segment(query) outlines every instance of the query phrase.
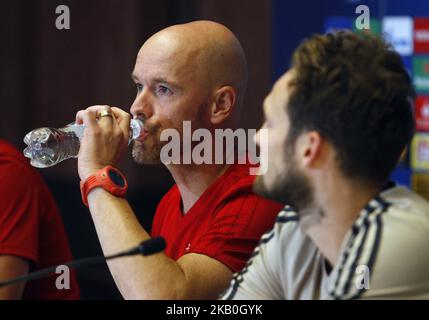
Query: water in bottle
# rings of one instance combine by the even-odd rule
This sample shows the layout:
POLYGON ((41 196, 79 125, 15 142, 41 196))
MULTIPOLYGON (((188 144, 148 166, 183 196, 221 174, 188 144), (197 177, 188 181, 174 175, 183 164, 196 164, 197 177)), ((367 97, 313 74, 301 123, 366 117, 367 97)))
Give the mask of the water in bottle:
MULTIPOLYGON (((40 168, 45 168, 53 166, 60 162, 70 158, 76 158, 78 155, 80 147, 80 140, 82 137, 85 126, 72 123, 63 128, 49 128, 47 127, 36 129, 30 132, 25 136, 24 141, 27 146, 24 150, 24 154, 26 157, 31 159, 31 165, 40 168)), ((137 139, 143 132, 143 122, 137 119, 132 119, 130 123, 130 137, 129 144, 133 139, 137 139)))

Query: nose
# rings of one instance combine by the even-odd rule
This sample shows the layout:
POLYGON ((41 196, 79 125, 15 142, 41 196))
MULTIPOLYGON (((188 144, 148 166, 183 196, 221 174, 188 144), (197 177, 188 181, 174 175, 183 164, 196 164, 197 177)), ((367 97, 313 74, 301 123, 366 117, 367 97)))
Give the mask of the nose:
POLYGON ((253 137, 253 139, 254 143, 258 146, 260 146, 260 128, 255 134, 253 137))
POLYGON ((142 117, 146 119, 151 117, 153 113, 153 106, 150 98, 150 94, 147 89, 148 88, 144 88, 140 93, 138 93, 130 109, 130 113, 135 117, 142 117))

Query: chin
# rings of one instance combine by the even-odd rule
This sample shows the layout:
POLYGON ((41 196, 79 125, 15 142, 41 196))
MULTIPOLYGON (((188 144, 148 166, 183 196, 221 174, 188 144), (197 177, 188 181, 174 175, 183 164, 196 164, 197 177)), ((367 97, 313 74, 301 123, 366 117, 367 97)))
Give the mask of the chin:
POLYGON ((150 148, 143 142, 139 141, 135 141, 133 147, 132 152, 132 156, 135 162, 139 164, 159 164, 161 163, 160 158, 160 152, 156 152, 156 148, 150 148))
POLYGON ((267 175, 259 176, 254 180, 253 189, 255 193, 267 199, 275 201, 285 205, 290 203, 291 198, 290 196, 293 191, 291 193, 289 188, 293 188, 290 190, 294 190, 294 183, 290 184, 287 179, 287 177, 283 177, 279 176, 272 180, 268 184, 267 179, 267 175))
POLYGON ((272 193, 267 186, 263 175, 258 175, 255 180, 253 184, 253 189, 255 193, 263 197, 270 199, 272 195, 272 193))

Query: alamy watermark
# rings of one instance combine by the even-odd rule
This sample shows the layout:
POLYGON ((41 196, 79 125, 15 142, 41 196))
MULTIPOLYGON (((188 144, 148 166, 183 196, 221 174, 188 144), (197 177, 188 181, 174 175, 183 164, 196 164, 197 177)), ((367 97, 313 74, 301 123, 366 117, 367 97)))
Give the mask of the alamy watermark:
POLYGON ((60 265, 56 267, 55 273, 60 275, 56 278, 55 285, 58 290, 69 290, 70 288, 70 270, 68 266, 64 265, 60 265))
POLYGON ((268 156, 267 148, 268 142, 268 133, 266 129, 260 129, 258 135, 261 151, 259 157, 257 154, 257 148, 254 139, 257 129, 246 129, 241 128, 234 130, 230 129, 215 129, 213 134, 210 130, 203 128, 196 129, 192 133, 191 121, 183 121, 182 135, 178 130, 171 128, 165 129, 161 132, 160 141, 167 142, 162 148, 160 154, 160 159, 162 163, 166 165, 173 164, 231 164, 235 163, 244 164, 248 162, 253 165, 259 164, 259 168, 253 167, 249 167, 249 175, 265 174, 267 170, 268 156), (237 150, 247 152, 248 157, 239 157, 235 158, 237 150))
POLYGON ((360 265, 356 267, 355 272, 357 275, 355 282, 355 285, 358 290, 363 290, 363 289, 367 290, 370 289, 370 270, 367 265, 360 265))
POLYGON ((55 21, 55 25, 58 30, 69 30, 70 28, 70 10, 68 6, 66 5, 60 5, 56 7, 55 13, 58 14, 58 15, 55 21))
POLYGON ((360 5, 356 7, 355 12, 357 14, 361 14, 356 18, 355 22, 355 26, 357 30, 370 30, 370 10, 368 6, 366 5, 360 5))

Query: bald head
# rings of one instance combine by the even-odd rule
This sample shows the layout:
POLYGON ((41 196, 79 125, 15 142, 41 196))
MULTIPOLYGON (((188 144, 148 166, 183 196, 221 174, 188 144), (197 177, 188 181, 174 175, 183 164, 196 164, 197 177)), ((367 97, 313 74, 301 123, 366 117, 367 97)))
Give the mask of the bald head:
POLYGON ((243 49, 235 35, 227 28, 221 24, 209 21, 196 21, 190 23, 172 26, 160 31, 147 40, 140 50, 137 60, 159 66, 159 68, 169 68, 169 72, 180 75, 181 80, 186 79, 203 88, 208 89, 223 86, 232 86, 236 92, 235 112, 239 113, 243 100, 247 83, 247 65, 243 49))

